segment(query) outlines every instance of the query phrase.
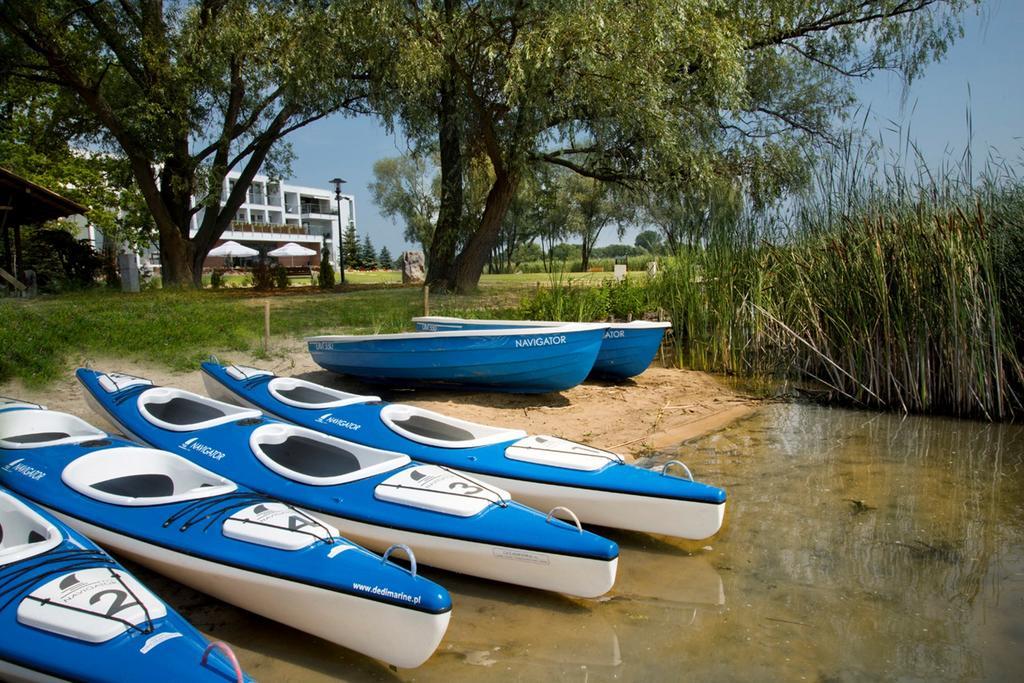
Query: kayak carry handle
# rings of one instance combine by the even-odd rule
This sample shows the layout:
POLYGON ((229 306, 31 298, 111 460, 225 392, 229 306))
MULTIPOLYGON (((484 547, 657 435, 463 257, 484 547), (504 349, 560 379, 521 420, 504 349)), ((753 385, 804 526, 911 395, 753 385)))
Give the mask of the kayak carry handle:
POLYGON ((556 506, 550 510, 546 518, 546 522, 550 523, 551 520, 555 512, 560 510, 563 511, 569 515, 575 523, 576 527, 581 535, 584 532, 580 521, 577 515, 569 508, 562 506, 556 506))
MULTIPOLYGON (((408 571, 413 577, 417 577, 417 563, 415 555, 413 551, 408 545, 399 543, 391 546, 383 553, 382 559, 382 563, 386 563, 394 550, 399 549, 404 550, 410 562, 411 567, 408 571)), ((400 568, 404 569, 404 568, 396 564, 400 568)))
POLYGON ((662 476, 668 476, 667 472, 670 466, 674 464, 679 466, 683 468, 688 478, 691 482, 695 480, 692 473, 686 464, 678 460, 670 460, 664 464, 661 472, 662 476))
POLYGON ((234 670, 237 683, 244 683, 245 678, 238 661, 231 647, 222 641, 212 641, 206 648, 203 653, 201 660, 201 665, 205 667, 209 655, 213 650, 218 649, 227 657, 234 670))

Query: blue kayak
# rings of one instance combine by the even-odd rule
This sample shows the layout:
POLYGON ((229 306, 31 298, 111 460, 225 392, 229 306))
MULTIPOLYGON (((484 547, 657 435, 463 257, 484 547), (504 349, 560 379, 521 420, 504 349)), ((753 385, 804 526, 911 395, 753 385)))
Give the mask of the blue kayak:
POLYGON ((582 382, 590 372, 601 348, 604 326, 592 324, 567 324, 551 329, 522 329, 478 330, 350 336, 319 336, 306 339, 313 361, 327 370, 368 381, 398 386, 441 385, 471 389, 521 393, 541 393, 565 390, 582 382))
POLYGON ((405 454, 368 447, 269 418, 257 410, 247 409, 174 388, 153 386, 149 380, 79 368, 77 374, 93 407, 133 438, 179 454, 217 474, 317 514, 338 527, 344 534, 377 551, 399 542, 411 546, 422 563, 466 574, 586 597, 599 596, 611 588, 616 573, 618 550, 616 543, 513 502, 506 491, 447 468, 413 462, 405 454))
MULTIPOLYGON (((670 474, 676 470, 656 472, 625 463, 620 455, 550 436, 528 436, 525 432, 473 423, 409 405, 384 403, 377 397, 352 394, 296 378, 275 377, 272 373, 258 369, 207 362, 202 365, 204 385, 213 397, 261 410, 283 420, 369 446, 403 452, 418 460, 462 471, 510 492, 514 499, 544 510, 559 506, 569 507, 582 521, 611 527, 697 539, 715 535, 723 523, 726 495, 722 489, 670 474)), ((690 473, 683 465, 678 470, 690 473)))
POLYGON ((21 410, 0 412, 0 484, 46 508, 94 541, 197 590, 399 667, 418 666, 432 654, 447 628, 451 607, 450 595, 438 585, 343 539, 331 524, 265 495, 243 487, 173 453, 148 448, 105 434, 73 415, 46 410, 21 410))
MULTIPOLYGON (((652 362, 659 349, 666 329, 671 329, 671 322, 633 321, 631 322, 602 324, 605 328, 600 351, 591 371, 592 376, 622 379, 642 374, 652 362)), ((424 332, 471 330, 499 330, 511 328, 547 328, 566 325, 562 322, 507 320, 468 319, 439 316, 423 316, 412 318, 417 330, 424 332)))
POLYGON ((204 636, 98 547, 45 511, 0 488, 0 642, 0 676, 3 680, 46 681, 60 680, 117 682, 130 680, 175 683, 179 681, 220 682, 246 680, 231 653, 230 659, 207 642, 204 636))

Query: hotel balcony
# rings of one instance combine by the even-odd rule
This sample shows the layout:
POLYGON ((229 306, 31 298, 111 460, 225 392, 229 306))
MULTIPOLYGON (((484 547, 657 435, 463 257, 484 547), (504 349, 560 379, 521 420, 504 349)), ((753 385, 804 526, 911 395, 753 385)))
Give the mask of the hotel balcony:
POLYGON ((259 223, 252 223, 233 221, 221 236, 221 240, 230 240, 239 241, 244 240, 277 241, 311 242, 320 244, 324 237, 323 233, 311 233, 309 229, 300 225, 259 223))

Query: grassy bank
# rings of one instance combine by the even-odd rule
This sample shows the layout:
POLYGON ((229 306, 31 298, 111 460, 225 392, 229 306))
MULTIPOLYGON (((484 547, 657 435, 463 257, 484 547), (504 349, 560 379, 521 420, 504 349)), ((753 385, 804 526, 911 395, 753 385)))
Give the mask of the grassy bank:
MULTIPOLYGON (((390 332, 411 329, 410 317, 422 313, 422 289, 393 287, 335 293, 303 292, 265 296, 246 291, 150 291, 129 295, 99 290, 30 300, 0 300, 0 381, 18 378, 31 385, 40 385, 62 376, 69 362, 96 357, 119 357, 157 362, 178 370, 192 369, 212 352, 258 352, 262 342, 264 300, 271 302, 271 337, 298 337, 309 334, 390 332)), ((443 314, 453 312, 486 314, 488 308, 503 310, 518 301, 522 290, 505 288, 467 297, 431 296, 432 311, 443 314)))

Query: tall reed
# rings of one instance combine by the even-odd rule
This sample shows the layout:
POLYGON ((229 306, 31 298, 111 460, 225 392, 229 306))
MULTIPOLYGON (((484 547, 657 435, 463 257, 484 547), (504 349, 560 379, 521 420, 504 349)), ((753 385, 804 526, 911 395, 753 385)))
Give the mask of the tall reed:
POLYGON ((1023 409, 1024 371, 1021 364, 1024 323, 1024 185, 1005 164, 993 164, 976 180, 967 164, 947 167, 935 175, 922 166, 910 174, 900 162, 873 167, 851 146, 821 167, 815 190, 792 204, 785 215, 749 214, 734 226, 680 252, 651 286, 656 300, 673 314, 679 362, 690 367, 745 375, 803 377, 822 383, 838 398, 855 404, 918 412, 941 412, 1001 419, 1023 409))

